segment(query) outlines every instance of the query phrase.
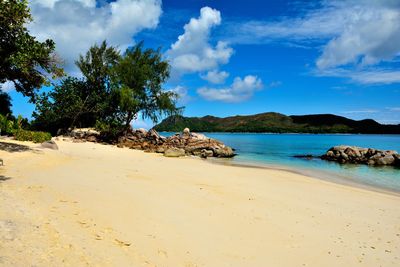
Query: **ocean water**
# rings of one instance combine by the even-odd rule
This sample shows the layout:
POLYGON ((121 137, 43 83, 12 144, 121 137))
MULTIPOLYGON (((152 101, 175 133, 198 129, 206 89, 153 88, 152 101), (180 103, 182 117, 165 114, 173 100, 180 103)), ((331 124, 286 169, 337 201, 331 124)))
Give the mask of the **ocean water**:
MULTIPOLYGON (((400 135, 365 135, 343 134, 264 134, 238 133, 204 133, 209 137, 219 140, 236 149, 237 156, 232 159, 224 159, 223 162, 229 164, 242 164, 286 169, 330 180, 330 179, 342 182, 355 183, 393 191, 400 192, 400 168, 388 167, 371 167, 364 165, 342 164, 315 159, 310 160, 292 157, 295 155, 302 155, 306 154, 319 155, 323 155, 330 147, 338 145, 348 145, 381 149, 386 150, 395 150, 400 152, 400 135)), ((161 133, 162 135, 168 136, 173 133, 161 133)))

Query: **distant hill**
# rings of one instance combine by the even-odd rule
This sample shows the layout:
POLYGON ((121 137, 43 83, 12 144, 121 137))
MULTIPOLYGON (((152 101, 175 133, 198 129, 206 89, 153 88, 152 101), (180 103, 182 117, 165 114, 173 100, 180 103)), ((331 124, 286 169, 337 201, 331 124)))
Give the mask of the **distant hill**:
POLYGON ((154 127, 157 131, 169 131, 176 132, 181 131, 187 127, 192 131, 199 132, 252 132, 259 133, 263 132, 276 133, 355 133, 378 134, 400 134, 400 125, 383 125, 371 119, 367 119, 358 121, 335 115, 329 114, 304 115, 288 116, 279 113, 269 112, 254 115, 242 116, 236 116, 221 118, 212 116, 198 117, 194 117, 172 116, 165 119, 159 124, 154 127))

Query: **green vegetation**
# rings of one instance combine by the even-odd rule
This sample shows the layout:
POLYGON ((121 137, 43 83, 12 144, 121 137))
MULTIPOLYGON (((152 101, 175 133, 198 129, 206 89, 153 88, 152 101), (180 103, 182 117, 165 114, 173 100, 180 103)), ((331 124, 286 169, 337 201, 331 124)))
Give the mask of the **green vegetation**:
POLYGON ((17 130, 14 135, 16 140, 23 141, 31 141, 35 143, 40 143, 51 140, 52 137, 50 133, 37 131, 31 131, 25 130, 19 129, 21 130, 17 130))
POLYGON ((9 95, 7 93, 0 91, 0 113, 1 115, 5 115, 12 114, 11 108, 12 104, 11 103, 11 99, 9 95))
MULTIPOLYGON (((40 42, 30 35, 25 25, 32 20, 28 6, 28 1, 24 0, 0 0, 0 84, 7 82, 12 82, 16 90, 29 98, 33 103, 36 97, 37 90, 44 85, 50 85, 49 77, 55 78, 63 75, 63 71, 58 62, 54 53, 55 45, 52 40, 48 40, 40 42)), ((16 118, 12 115, 11 106, 11 100, 8 94, 0 91, 0 135, 13 135, 19 140, 41 142, 51 139, 51 134, 42 132, 35 132, 24 130, 30 127, 28 120, 21 117, 16 118)))
POLYGON ((169 66, 168 62, 162 60, 162 56, 160 49, 156 50, 150 49, 143 49, 143 44, 142 42, 132 48, 126 50, 125 54, 112 70, 113 72, 113 80, 112 87, 118 92, 119 98, 119 103, 118 107, 124 121, 125 129, 130 127, 130 123, 139 113, 144 118, 148 118, 155 122, 163 115, 170 115, 178 113, 180 109, 176 107, 175 99, 177 98, 177 94, 162 89, 162 84, 169 78, 169 66))
POLYGON ((79 79, 74 77, 65 77, 60 81, 55 83, 50 91, 39 94, 38 90, 44 85, 50 85, 50 78, 62 77, 64 74, 54 53, 55 43, 51 40, 40 42, 30 35, 25 25, 32 21, 27 0, 0 0, 0 84, 6 82, 13 82, 17 91, 30 98, 30 101, 36 104, 36 109, 33 115, 34 120, 30 126, 27 122, 22 123, 22 118, 15 119, 11 113, 11 104, 10 97, 5 93, 0 93, 0 129, 2 134, 15 135, 18 140, 29 140, 37 142, 47 140, 51 137, 48 133, 26 131, 33 129, 56 134, 59 129, 65 130, 76 127, 96 127, 106 133, 109 137, 116 138, 125 131, 129 130, 131 121, 139 115, 157 122, 161 116, 178 114, 182 110, 176 107, 177 94, 162 89, 162 85, 169 77, 169 64, 162 59, 161 50, 145 49, 142 43, 127 49, 122 55, 115 47, 107 45, 105 40, 99 45, 93 45, 85 55, 81 55, 75 63, 82 73, 83 77, 79 79))
POLYGON ((13 133, 14 122, 13 118, 8 117, 10 116, 0 114, 0 135, 9 135, 13 133))
POLYGON ((236 116, 224 118, 220 118, 211 116, 207 116, 200 118, 195 117, 191 118, 180 116, 171 116, 154 127, 159 131, 167 131, 178 132, 187 127, 193 131, 202 132, 250 132, 261 133, 265 132, 274 133, 368 133, 391 134, 400 133, 400 125, 382 125, 372 120, 367 120, 357 121, 338 116, 328 114, 297 116, 288 116, 281 114, 272 112, 246 116, 236 116))
POLYGON ((109 47, 105 41, 99 46, 93 45, 85 55, 80 57, 76 64, 80 69, 84 77, 80 79, 69 77, 65 78, 48 93, 44 93, 37 97, 36 110, 33 115, 35 119, 32 126, 36 129, 48 131, 54 134, 60 129, 65 129, 77 127, 95 127, 104 132, 108 132, 110 136, 116 136, 129 129, 131 121, 140 114, 144 118, 149 118, 156 122, 160 116, 177 114, 181 110, 176 107, 177 94, 162 90, 162 85, 169 76, 169 66, 167 62, 162 60, 161 50, 143 49, 143 42, 129 49, 121 56, 115 47, 109 47))
POLYGON ((17 91, 34 100, 36 91, 43 85, 49 84, 48 76, 58 77, 62 75, 63 71, 59 66, 56 57, 54 53, 55 45, 52 40, 48 40, 40 42, 30 35, 25 25, 32 20, 27 0, 9 0, 0 2, 0 84, 9 81, 13 82, 17 91))

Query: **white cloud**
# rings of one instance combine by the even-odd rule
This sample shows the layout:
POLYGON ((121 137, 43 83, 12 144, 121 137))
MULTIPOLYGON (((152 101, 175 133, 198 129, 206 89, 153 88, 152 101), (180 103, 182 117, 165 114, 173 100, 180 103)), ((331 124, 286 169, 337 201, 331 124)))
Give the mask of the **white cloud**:
POLYGON ((400 112, 400 107, 387 107, 386 109, 390 111, 396 112, 400 112))
POLYGON ((229 73, 224 71, 213 70, 208 72, 204 75, 201 75, 201 78, 211 83, 216 84, 223 84, 228 76, 229 78, 229 73))
POLYGON ((14 83, 10 81, 6 81, 5 83, 0 83, 0 90, 4 92, 9 92, 14 90, 15 88, 14 83))
MULTIPOLYGON (((284 43, 292 42, 298 45, 303 45, 320 48, 322 52, 316 60, 316 67, 322 71, 340 68, 345 68, 364 71, 366 67, 376 66, 381 62, 391 62, 400 56, 400 0, 332 0, 330 1, 321 1, 318 8, 312 5, 301 15, 294 18, 284 17, 274 21, 253 21, 237 25, 233 25, 230 34, 235 33, 232 41, 241 42, 271 42, 277 40, 284 43)), ((354 75, 353 80, 368 84, 379 83, 396 83, 399 79, 392 76, 396 72, 376 69, 375 77, 369 81, 365 76, 354 75)))
POLYGON ((400 83, 400 71, 395 70, 374 68, 373 69, 349 70, 341 68, 336 68, 332 69, 322 70, 318 70, 314 73, 316 76, 327 77, 343 77, 348 78, 352 81, 359 84, 368 85, 383 85, 387 84, 400 83))
POLYGON ((200 96, 207 100, 213 101, 232 102, 241 102, 249 99, 253 96, 255 92, 262 89, 263 85, 261 79, 256 76, 249 75, 242 79, 239 77, 235 78, 233 83, 230 87, 218 89, 214 88, 203 87, 198 89, 197 92, 200 96))
POLYGON ((132 128, 137 129, 142 128, 147 129, 147 130, 152 128, 154 124, 150 121, 141 119, 142 118, 138 118, 134 120, 131 123, 132 128))
POLYGON ((119 0, 109 3, 105 3, 101 6, 96 6, 96 0, 35 0, 30 3, 31 10, 34 20, 28 27, 32 34, 42 40, 49 38, 53 39, 56 43, 56 51, 65 61, 67 71, 75 71, 74 61, 77 59, 78 55, 86 52, 91 45, 98 43, 106 39, 110 44, 118 46, 123 49, 134 43, 132 39, 134 35, 144 29, 156 27, 162 12, 161 5, 161 0, 119 0))
POLYGON ((373 109, 364 109, 360 110, 354 110, 344 111, 340 113, 347 114, 370 114, 377 113, 380 111, 373 109))
POLYGON ((221 24, 221 15, 218 10, 207 7, 203 7, 200 11, 200 16, 197 18, 191 18, 190 22, 184 26, 184 33, 178 37, 178 39, 166 53, 171 63, 174 72, 181 74, 212 70, 216 69, 219 65, 228 63, 230 58, 233 53, 233 50, 226 42, 218 41, 215 47, 209 43, 210 32, 213 27, 221 24))
POLYGON ((322 54, 317 61, 317 66, 322 69, 340 66, 348 64, 356 64, 369 65, 378 63, 381 61, 389 61, 397 56, 400 51, 400 10, 383 6, 372 6, 357 5, 353 7, 345 6, 340 8, 350 8, 352 14, 348 24, 342 30, 339 35, 330 40, 324 48, 322 54))
POLYGON ((191 100, 191 96, 188 93, 188 89, 186 87, 180 86, 176 86, 175 88, 168 90, 177 94, 178 96, 178 103, 182 104, 186 104, 187 103, 191 100))

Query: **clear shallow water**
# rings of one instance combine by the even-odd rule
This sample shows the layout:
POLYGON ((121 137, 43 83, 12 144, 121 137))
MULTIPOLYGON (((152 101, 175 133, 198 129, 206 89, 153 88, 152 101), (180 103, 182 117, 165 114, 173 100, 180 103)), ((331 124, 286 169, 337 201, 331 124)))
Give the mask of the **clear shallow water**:
MULTIPOLYGON (((296 171, 323 178, 333 177, 345 181, 359 183, 376 187, 400 192, 400 169, 391 167, 369 167, 365 165, 353 165, 351 164, 341 165, 334 162, 329 162, 316 159, 311 160, 295 158, 292 156, 305 154, 320 155, 325 153, 330 147, 343 144, 364 147, 368 147, 387 150, 395 150, 400 152, 400 135, 358 135, 342 134, 326 135, 304 134, 254 134, 242 133, 204 133, 209 137, 219 140, 236 149, 238 156, 227 161, 229 163, 243 164, 283 168, 296 171)), ((162 135, 168 136, 173 133, 161 133, 162 135)))

